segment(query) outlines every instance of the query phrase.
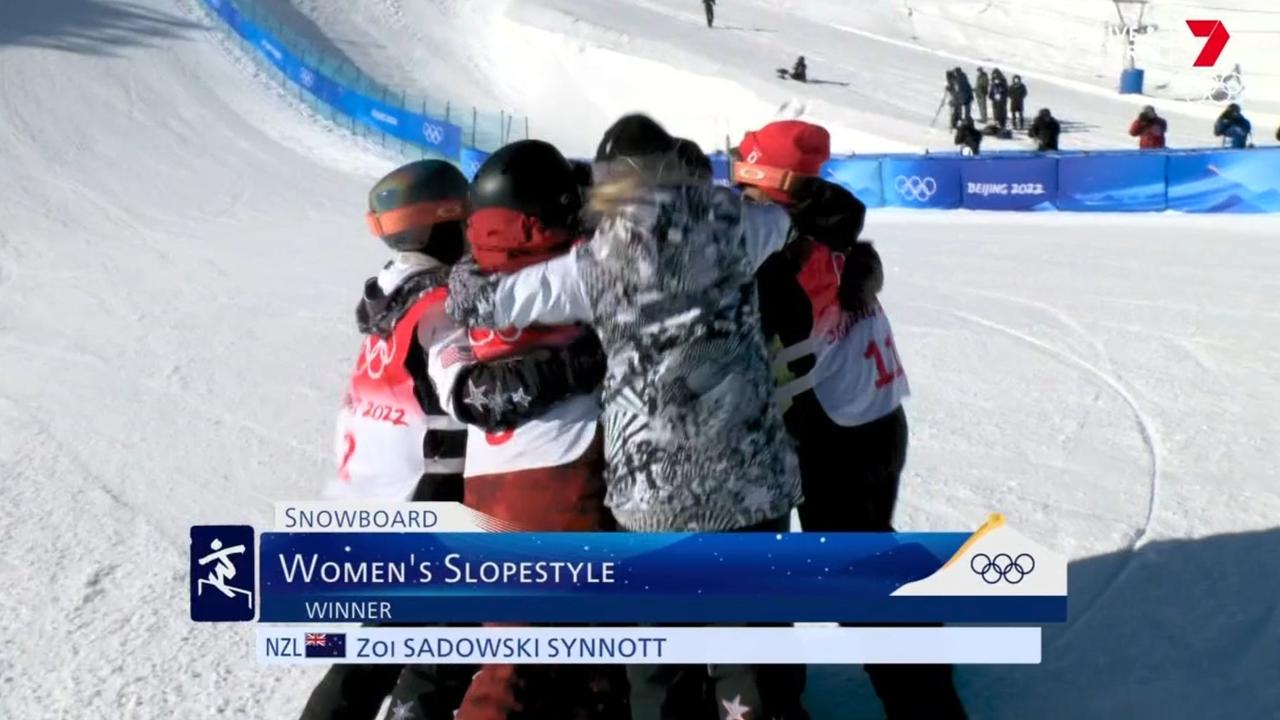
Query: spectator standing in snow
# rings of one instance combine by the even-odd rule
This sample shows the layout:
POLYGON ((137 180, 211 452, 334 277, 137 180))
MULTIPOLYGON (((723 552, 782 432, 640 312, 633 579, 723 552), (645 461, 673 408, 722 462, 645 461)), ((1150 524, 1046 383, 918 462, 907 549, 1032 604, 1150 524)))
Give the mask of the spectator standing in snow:
POLYGON ((791 75, 791 79, 803 82, 807 82, 807 65, 804 56, 799 56, 794 65, 791 75))
POLYGON ((950 109, 950 116, 949 127, 953 129, 957 128, 960 122, 961 113, 960 109, 957 80, 955 76, 955 70, 949 68, 945 75, 946 79, 945 92, 946 102, 950 109))
POLYGON ((983 67, 978 67, 976 77, 974 83, 974 89, 976 98, 978 103, 979 117, 979 121, 984 124, 988 121, 988 93, 990 89, 989 77, 983 67))
POLYGON ((1037 149, 1041 152, 1057 151, 1059 147, 1060 124, 1048 108, 1042 108, 1028 131, 1029 136, 1037 141, 1038 145, 1037 149))
POLYGON ((1006 129, 1008 122, 1008 83, 1000 69, 994 67, 990 79, 989 97, 992 102, 994 120, 1000 129, 1006 129))
POLYGON ((972 118, 973 89, 969 80, 962 68, 957 67, 955 70, 958 88, 958 99, 962 107, 962 115, 963 119, 967 119, 972 118))
POLYGON ((982 133, 976 129, 973 118, 969 117, 962 120, 956 131, 954 139, 955 144, 962 147, 961 153, 968 156, 978 156, 982 139, 982 133))
POLYGON ((703 0, 703 3, 706 17, 707 27, 710 28, 713 26, 714 18, 714 11, 716 0, 703 0))
POLYGON ((1167 122, 1157 114, 1153 106, 1146 106, 1130 126, 1129 134, 1140 139, 1139 145, 1140 149, 1162 149, 1166 147, 1167 122))
POLYGON ((1214 135, 1225 138, 1223 143, 1234 149, 1242 149, 1248 147, 1252 130, 1250 122, 1244 117, 1238 104, 1232 103, 1219 117, 1214 126, 1214 135))
POLYGON ((1013 128, 1021 130, 1025 128, 1024 106, 1028 91, 1027 87, 1024 85, 1020 76, 1015 74, 1012 79, 1012 83, 1009 88, 1009 94, 1011 109, 1011 119, 1013 128))

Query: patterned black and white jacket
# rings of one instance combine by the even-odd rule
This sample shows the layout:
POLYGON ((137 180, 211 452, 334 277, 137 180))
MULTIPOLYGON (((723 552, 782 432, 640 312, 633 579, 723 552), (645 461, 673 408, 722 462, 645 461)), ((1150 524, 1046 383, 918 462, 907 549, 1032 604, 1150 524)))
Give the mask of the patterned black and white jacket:
POLYGON ((609 360, 603 391, 608 493, 606 502, 624 528, 639 531, 731 530, 784 516, 801 500, 798 466, 775 401, 768 355, 761 329, 754 274, 764 259, 787 243, 791 222, 782 208, 747 201, 728 188, 691 184, 642 188, 616 202, 601 220, 594 237, 565 256, 500 277, 480 275, 468 260, 457 265, 451 277, 449 312, 462 324, 497 327, 588 322, 596 329, 609 360))

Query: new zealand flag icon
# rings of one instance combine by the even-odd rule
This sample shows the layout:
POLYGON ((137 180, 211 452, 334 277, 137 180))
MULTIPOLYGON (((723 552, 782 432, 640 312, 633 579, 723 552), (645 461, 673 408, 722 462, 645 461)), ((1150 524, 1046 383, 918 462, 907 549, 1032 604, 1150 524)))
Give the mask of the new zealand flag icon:
POLYGON ((345 633, 305 633, 305 656, 309 658, 342 658, 346 656, 345 649, 345 633))
POLYGON ((252 621, 255 617, 256 550, 254 531, 251 526, 192 526, 190 533, 190 592, 192 621, 201 622, 223 622, 252 621))

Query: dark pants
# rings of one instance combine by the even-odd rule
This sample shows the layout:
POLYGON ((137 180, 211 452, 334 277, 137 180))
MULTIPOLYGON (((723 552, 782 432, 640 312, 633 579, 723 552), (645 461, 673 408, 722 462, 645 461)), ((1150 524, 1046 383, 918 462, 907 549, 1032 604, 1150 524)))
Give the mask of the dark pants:
POLYGON ((708 28, 712 27, 714 19, 714 5, 709 3, 704 3, 704 7, 706 16, 706 20, 708 28))
MULTIPOLYGON (((631 690, 631 720, 704 720, 730 717, 727 708, 737 706, 749 708, 744 717, 786 720, 809 720, 802 703, 805 680, 804 666, 697 665, 633 665, 626 668, 631 690)), ((785 532, 790 530, 790 518, 785 516, 740 529, 734 532, 785 532)))
POLYGON ((1008 108, 1007 101, 993 101, 993 108, 994 120, 1000 128, 1006 127, 1008 122, 1008 108))
POLYGON ((978 97, 979 121, 985 124, 988 119, 988 99, 984 96, 978 97))
POLYGON ((1025 125, 1024 108, 1021 104, 1016 103, 1012 105, 1011 112, 1012 124, 1015 129, 1024 129, 1025 125))
MULTIPOLYGON (((825 532, 893 532, 892 518, 897 499, 900 476, 906 461, 909 432, 904 410, 900 408, 885 417, 857 427, 842 427, 828 420, 811 391, 798 396, 786 415, 788 428, 797 442, 805 501, 799 508, 802 530, 825 532)), ((888 720, 955 720, 967 717, 954 687, 951 665, 866 665, 866 671, 884 707, 888 720)))

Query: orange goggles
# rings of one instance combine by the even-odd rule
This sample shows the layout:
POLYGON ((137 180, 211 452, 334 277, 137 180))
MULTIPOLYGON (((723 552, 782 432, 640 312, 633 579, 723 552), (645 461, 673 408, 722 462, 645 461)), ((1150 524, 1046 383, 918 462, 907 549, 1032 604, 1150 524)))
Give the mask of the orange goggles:
POLYGON ((465 202, 461 200, 444 201, 416 203, 382 213, 369 212, 366 217, 371 232, 377 236, 383 238, 410 230, 420 229, 441 223, 459 221, 465 218, 466 214, 465 202))
POLYGON ((732 183, 779 190, 789 194, 805 181, 813 176, 778 168, 741 162, 734 162, 732 166, 732 183))

